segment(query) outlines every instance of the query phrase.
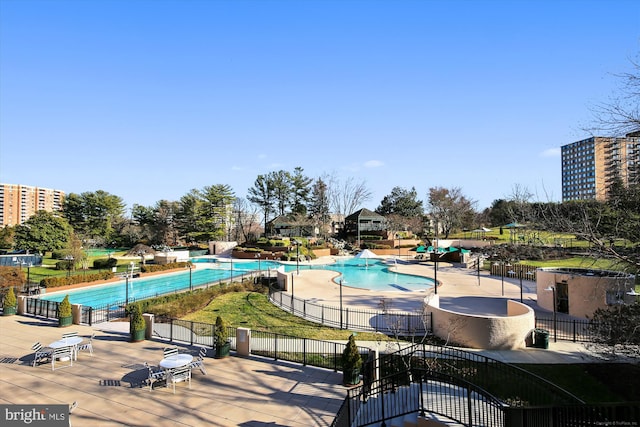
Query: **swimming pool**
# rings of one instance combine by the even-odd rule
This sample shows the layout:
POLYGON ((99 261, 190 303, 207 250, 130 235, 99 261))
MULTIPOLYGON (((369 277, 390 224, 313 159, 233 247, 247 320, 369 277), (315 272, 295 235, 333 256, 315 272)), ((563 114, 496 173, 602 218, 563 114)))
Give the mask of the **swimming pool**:
MULTIPOLYGON (((433 286, 433 280, 425 277, 389 272, 389 266, 383 260, 375 259, 365 260, 353 258, 341 260, 333 264, 321 265, 313 265, 301 262, 299 266, 271 261, 256 261, 222 260, 215 258, 201 258, 192 260, 199 266, 193 270, 146 278, 130 279, 128 285, 128 296, 130 300, 138 300, 186 290, 191 286, 196 287, 221 280, 228 280, 232 274, 235 277, 244 273, 260 270, 264 271, 283 267, 288 272, 295 271, 297 267, 303 270, 331 270, 342 274, 334 279, 337 284, 341 277, 344 286, 383 291, 425 291, 433 286)), ((75 290, 47 293, 40 297, 45 300, 60 301, 69 293, 70 303, 96 307, 123 301, 127 298, 126 281, 122 281, 75 290)))

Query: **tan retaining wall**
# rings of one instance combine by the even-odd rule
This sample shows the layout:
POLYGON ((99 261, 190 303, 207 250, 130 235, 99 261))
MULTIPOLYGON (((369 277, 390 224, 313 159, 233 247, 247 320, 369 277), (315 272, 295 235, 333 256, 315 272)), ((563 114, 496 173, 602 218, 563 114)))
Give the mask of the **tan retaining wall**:
POLYGON ((450 344, 472 348, 498 350, 507 350, 524 348, 527 340, 535 326, 535 318, 534 311, 528 306, 512 300, 507 300, 507 316, 489 316, 475 315, 444 310, 439 307, 439 296, 434 295, 425 300, 425 309, 432 313, 433 329, 435 335, 444 340, 448 340, 450 344))

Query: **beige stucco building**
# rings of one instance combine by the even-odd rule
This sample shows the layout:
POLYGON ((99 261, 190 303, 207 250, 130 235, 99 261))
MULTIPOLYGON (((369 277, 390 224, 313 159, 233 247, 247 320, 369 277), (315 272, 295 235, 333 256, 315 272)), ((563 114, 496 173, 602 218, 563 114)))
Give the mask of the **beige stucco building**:
POLYGON ((606 308, 614 305, 634 302, 636 297, 628 294, 635 286, 635 276, 621 272, 578 268, 539 268, 536 272, 537 303, 541 307, 550 311, 554 311, 554 295, 555 297, 555 310, 559 313, 564 313, 577 317, 589 317, 599 308, 606 308))

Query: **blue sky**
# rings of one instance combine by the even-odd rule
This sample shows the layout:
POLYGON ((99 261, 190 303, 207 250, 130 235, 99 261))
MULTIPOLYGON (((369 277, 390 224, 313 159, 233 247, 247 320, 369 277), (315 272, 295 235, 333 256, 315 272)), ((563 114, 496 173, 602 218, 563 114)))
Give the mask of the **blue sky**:
POLYGON ((312 179, 328 173, 365 182, 374 197, 364 206, 374 210, 393 187, 416 188, 420 199, 426 199, 430 186, 458 187, 482 209, 496 199, 510 196, 515 184, 528 188, 540 201, 561 199, 559 146, 590 136, 584 130, 592 121, 590 106, 611 96, 620 84, 613 74, 631 71, 630 59, 637 60, 640 49, 640 1, 336 1, 280 1, 128 0, 114 1, 0 0, 0 182, 38 186, 76 193, 103 190, 123 198, 127 204, 152 205, 162 199, 177 200, 192 189, 228 183, 239 197, 244 197, 258 175, 281 169, 291 171, 299 165, 312 179))

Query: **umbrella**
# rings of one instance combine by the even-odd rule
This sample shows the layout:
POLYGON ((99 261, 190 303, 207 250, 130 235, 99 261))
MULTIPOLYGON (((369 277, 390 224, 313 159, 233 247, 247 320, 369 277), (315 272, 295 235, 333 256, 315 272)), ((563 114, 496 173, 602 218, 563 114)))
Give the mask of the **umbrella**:
POLYGON ((368 259, 378 258, 378 256, 374 253, 371 251, 367 249, 365 249, 359 253, 354 257, 357 258, 362 258, 366 260, 366 266, 368 266, 368 259))
POLYGON ((514 223, 510 223, 503 226, 505 228, 521 228, 526 227, 526 225, 517 223, 518 222, 512 222, 514 223))
POLYGON ((423 253, 427 252, 427 248, 426 248, 422 245, 419 246, 415 248, 410 249, 410 251, 414 251, 418 253, 423 253))

